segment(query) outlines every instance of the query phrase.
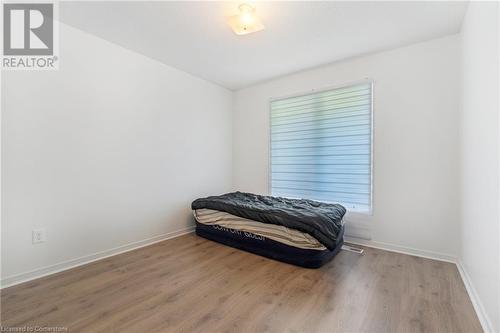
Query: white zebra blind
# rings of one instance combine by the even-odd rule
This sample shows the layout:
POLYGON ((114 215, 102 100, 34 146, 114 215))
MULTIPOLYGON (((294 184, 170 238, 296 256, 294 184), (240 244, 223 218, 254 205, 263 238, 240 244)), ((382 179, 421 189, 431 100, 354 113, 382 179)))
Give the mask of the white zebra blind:
POLYGON ((271 101, 271 185, 272 195, 296 198, 306 198, 320 201, 341 203, 349 209, 356 211, 371 211, 372 167, 372 83, 364 83, 347 87, 271 101))

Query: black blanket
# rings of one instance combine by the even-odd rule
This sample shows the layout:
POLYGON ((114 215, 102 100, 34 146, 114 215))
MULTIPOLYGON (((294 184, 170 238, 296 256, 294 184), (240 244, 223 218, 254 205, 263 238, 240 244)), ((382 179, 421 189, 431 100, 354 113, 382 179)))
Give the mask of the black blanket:
POLYGON ((234 192, 218 196, 212 196, 195 200, 192 204, 192 209, 209 209, 221 211, 237 216, 264 223, 280 225, 298 230, 302 232, 307 233, 315 238, 327 248, 332 251, 335 248, 337 237, 341 229, 341 221, 347 210, 342 205, 326 203, 303 199, 292 199, 268 196, 264 196, 248 193, 234 192))

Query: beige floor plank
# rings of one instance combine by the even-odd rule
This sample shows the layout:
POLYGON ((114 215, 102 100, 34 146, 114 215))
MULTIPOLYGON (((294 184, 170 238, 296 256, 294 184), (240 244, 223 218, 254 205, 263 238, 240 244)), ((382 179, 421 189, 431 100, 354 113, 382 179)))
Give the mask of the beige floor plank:
POLYGON ((481 332, 480 325, 456 268, 453 264, 368 248, 362 256, 344 250, 330 263, 319 269, 305 269, 264 258, 215 243, 190 234, 40 279, 1 290, 1 312, 2 326, 66 326, 72 332, 403 332, 481 332))

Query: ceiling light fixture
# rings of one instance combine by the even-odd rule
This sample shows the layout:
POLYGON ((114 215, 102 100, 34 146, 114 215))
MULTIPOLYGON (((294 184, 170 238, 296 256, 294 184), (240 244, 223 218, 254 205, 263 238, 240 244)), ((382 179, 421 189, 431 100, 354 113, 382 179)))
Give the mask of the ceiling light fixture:
POLYGON ((238 6, 238 8, 240 13, 236 15, 229 17, 228 22, 234 32, 238 35, 243 35, 262 30, 264 26, 261 21, 257 17, 255 8, 248 4, 245 3, 238 6))

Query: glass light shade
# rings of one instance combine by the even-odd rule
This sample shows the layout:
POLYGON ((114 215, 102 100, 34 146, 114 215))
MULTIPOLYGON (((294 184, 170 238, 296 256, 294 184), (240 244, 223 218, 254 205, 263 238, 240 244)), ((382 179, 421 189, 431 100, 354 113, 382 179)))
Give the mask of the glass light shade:
POLYGON ((238 8, 240 12, 239 14, 232 16, 228 19, 228 23, 234 32, 238 35, 243 35, 262 30, 265 27, 256 15, 255 8, 247 4, 241 4, 238 8))

